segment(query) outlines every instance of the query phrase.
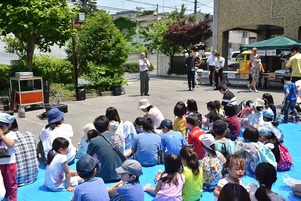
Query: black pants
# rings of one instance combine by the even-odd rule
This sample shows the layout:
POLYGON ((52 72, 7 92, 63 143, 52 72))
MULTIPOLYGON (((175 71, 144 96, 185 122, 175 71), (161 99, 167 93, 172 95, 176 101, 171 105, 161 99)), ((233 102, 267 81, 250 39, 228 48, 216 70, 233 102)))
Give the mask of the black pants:
POLYGON ((215 69, 215 66, 209 66, 209 72, 210 70, 209 78, 209 82, 212 87, 213 84, 213 73, 215 69))
POLYGON ((195 71, 188 71, 187 73, 188 85, 189 89, 194 88, 195 88, 195 71))
POLYGON ((223 82, 223 69, 221 68, 220 67, 219 71, 215 71, 215 76, 216 88, 218 88, 219 84, 219 78, 221 83, 223 82))

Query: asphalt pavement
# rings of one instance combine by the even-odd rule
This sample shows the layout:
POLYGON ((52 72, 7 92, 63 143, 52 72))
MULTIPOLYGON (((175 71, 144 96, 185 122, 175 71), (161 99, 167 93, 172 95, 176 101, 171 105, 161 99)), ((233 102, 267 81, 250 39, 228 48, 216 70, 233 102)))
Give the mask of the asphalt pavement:
MULTIPOLYGON (((213 88, 207 85, 200 85, 196 87, 194 91, 187 91, 188 88, 186 78, 157 77, 154 72, 151 75, 149 96, 140 96, 140 86, 138 78, 139 74, 126 74, 126 78, 128 79, 128 84, 125 88, 125 94, 120 96, 100 96, 80 101, 72 100, 64 102, 68 107, 68 113, 65 114, 65 122, 72 125, 74 132, 73 144, 77 145, 80 140, 83 133, 82 128, 86 123, 93 122, 96 117, 105 113, 107 107, 113 106, 117 109, 122 120, 134 121, 136 117, 144 115, 138 108, 138 103, 140 99, 145 98, 149 99, 152 104, 160 109, 165 118, 174 119, 173 108, 178 101, 186 101, 191 98, 196 100, 198 104, 199 112, 203 114, 208 113, 206 106, 206 102, 213 100, 222 100, 222 94, 218 91, 214 91, 213 88)), ((47 123, 47 120, 40 120, 37 116, 44 112, 46 109, 38 109, 36 110, 26 111, 25 118, 19 118, 17 113, 14 114, 19 124, 19 129, 33 132, 38 140, 40 131, 47 123)), ((280 89, 274 90, 270 89, 266 90, 260 90, 259 93, 249 92, 246 87, 230 87, 230 90, 236 95, 238 102, 245 100, 254 100, 261 97, 263 93, 271 93, 274 98, 275 104, 277 105, 281 104, 284 95, 280 89)))

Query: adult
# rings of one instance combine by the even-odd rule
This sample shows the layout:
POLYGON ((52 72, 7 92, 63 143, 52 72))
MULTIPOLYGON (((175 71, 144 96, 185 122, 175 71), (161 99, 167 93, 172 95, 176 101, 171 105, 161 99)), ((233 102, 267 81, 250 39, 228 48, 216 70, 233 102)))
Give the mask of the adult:
POLYGON ((149 167, 150 166, 155 166, 158 162, 158 155, 160 154, 161 146, 161 137, 152 132, 154 126, 153 122, 151 118, 145 118, 145 119, 142 126, 144 132, 138 135, 137 136, 134 140, 131 150, 132 150, 133 158, 139 162, 143 166, 149 167))
POLYGON ((298 51, 298 47, 294 47, 290 49, 291 55, 292 55, 286 64, 286 68, 288 68, 292 70, 291 72, 292 80, 290 81, 295 82, 301 79, 301 55, 298 51))
POLYGON ((213 50, 209 57, 207 59, 207 68, 209 71, 209 80, 210 86, 214 86, 213 83, 213 78, 215 67, 215 56, 217 52, 216 50, 213 50))
POLYGON ((225 64, 225 59, 218 53, 216 53, 216 58, 214 62, 215 68, 215 90, 218 90, 219 85, 219 81, 221 83, 223 83, 223 68, 225 64))
POLYGON ((18 140, 17 141, 14 148, 15 148, 15 152, 17 168, 17 174, 16 179, 18 186, 22 186, 25 185, 30 184, 36 181, 39 170, 39 163, 37 157, 36 146, 36 142, 34 134, 30 132, 26 131, 19 131, 18 129, 18 125, 16 119, 15 119, 10 129, 11 130, 15 132, 18 140))
POLYGON ((149 96, 148 91, 149 93, 149 71, 150 63, 148 59, 147 60, 146 55, 143 51, 140 55, 140 58, 138 62, 139 66, 140 76, 140 96, 146 95, 144 96, 149 96))
POLYGON ((199 60, 198 56, 197 58, 195 50, 191 50, 189 56, 190 57, 187 57, 185 61, 185 65, 187 70, 188 89, 188 91, 193 91, 195 87, 195 70, 196 64, 199 60))
POLYGON ((73 132, 72 126, 69 124, 65 124, 64 121, 64 112, 62 112, 57 108, 52 108, 47 112, 48 120, 48 124, 43 128, 42 129, 40 133, 40 139, 42 143, 45 157, 46 159, 48 153, 52 148, 52 144, 55 138, 59 137, 63 137, 69 141, 69 149, 67 154, 67 158, 68 164, 72 164, 74 161, 76 153, 76 149, 73 145, 71 139, 72 138, 74 133, 73 132))
POLYGON ((185 144, 186 146, 186 141, 184 138, 184 137, 181 132, 177 131, 173 131, 173 125, 172 121, 168 119, 164 119, 161 123, 159 128, 157 129, 162 129, 163 133, 161 136, 161 149, 163 152, 165 156, 171 154, 175 154, 179 155, 179 153, 181 149, 185 144))
POLYGON ((148 99, 141 99, 139 102, 139 106, 138 108, 144 112, 144 116, 147 117, 151 118, 152 122, 153 122, 154 128, 151 130, 158 134, 162 134, 162 131, 160 129, 156 129, 160 126, 161 121, 164 120, 164 117, 160 110, 156 107, 151 104, 148 99))
POLYGON ((220 94, 221 93, 223 95, 222 100, 222 106, 228 105, 232 105, 236 107, 237 107, 237 101, 235 96, 234 93, 231 92, 225 84, 224 84, 219 87, 220 94))
POLYGON ((258 55, 257 54, 257 48, 253 47, 255 48, 252 48, 252 53, 250 55, 250 61, 252 76, 252 80, 250 84, 249 83, 248 87, 251 92, 253 88, 254 92, 258 93, 257 89, 256 88, 257 83, 259 78, 259 71, 262 67, 261 61, 258 55))
POLYGON ((117 149, 122 153, 124 149, 122 141, 119 135, 115 134, 115 132, 109 130, 109 121, 107 117, 103 115, 101 115, 94 120, 94 125, 96 130, 101 134, 95 138, 93 138, 88 146, 87 153, 91 156, 95 155, 99 161, 101 165, 96 173, 96 177, 100 177, 106 182, 115 182, 119 181, 121 177, 115 170, 118 167, 122 165, 122 161, 120 156, 118 154, 113 148, 113 145, 117 149))

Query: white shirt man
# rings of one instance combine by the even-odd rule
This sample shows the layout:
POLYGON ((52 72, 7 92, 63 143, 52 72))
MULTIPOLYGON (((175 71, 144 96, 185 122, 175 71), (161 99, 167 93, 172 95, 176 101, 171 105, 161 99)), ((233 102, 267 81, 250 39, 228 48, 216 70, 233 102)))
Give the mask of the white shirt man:
POLYGON ((146 95, 144 96, 149 96, 148 92, 149 90, 149 75, 148 70, 149 72, 150 63, 146 56, 144 52, 142 52, 141 55, 141 57, 138 62, 139 66, 140 74, 140 96, 146 95))

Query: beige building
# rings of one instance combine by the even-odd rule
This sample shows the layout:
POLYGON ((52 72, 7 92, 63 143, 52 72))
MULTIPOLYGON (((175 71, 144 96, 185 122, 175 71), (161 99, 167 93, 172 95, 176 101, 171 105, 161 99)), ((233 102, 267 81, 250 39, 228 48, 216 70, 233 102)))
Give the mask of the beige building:
POLYGON ((301 0, 214 0, 214 23, 213 28, 214 32, 213 37, 213 48, 215 48, 225 56, 227 55, 228 50, 229 32, 232 30, 244 30, 253 32, 257 34, 257 41, 259 41, 267 39, 274 35, 283 35, 289 37, 301 39, 301 0))

